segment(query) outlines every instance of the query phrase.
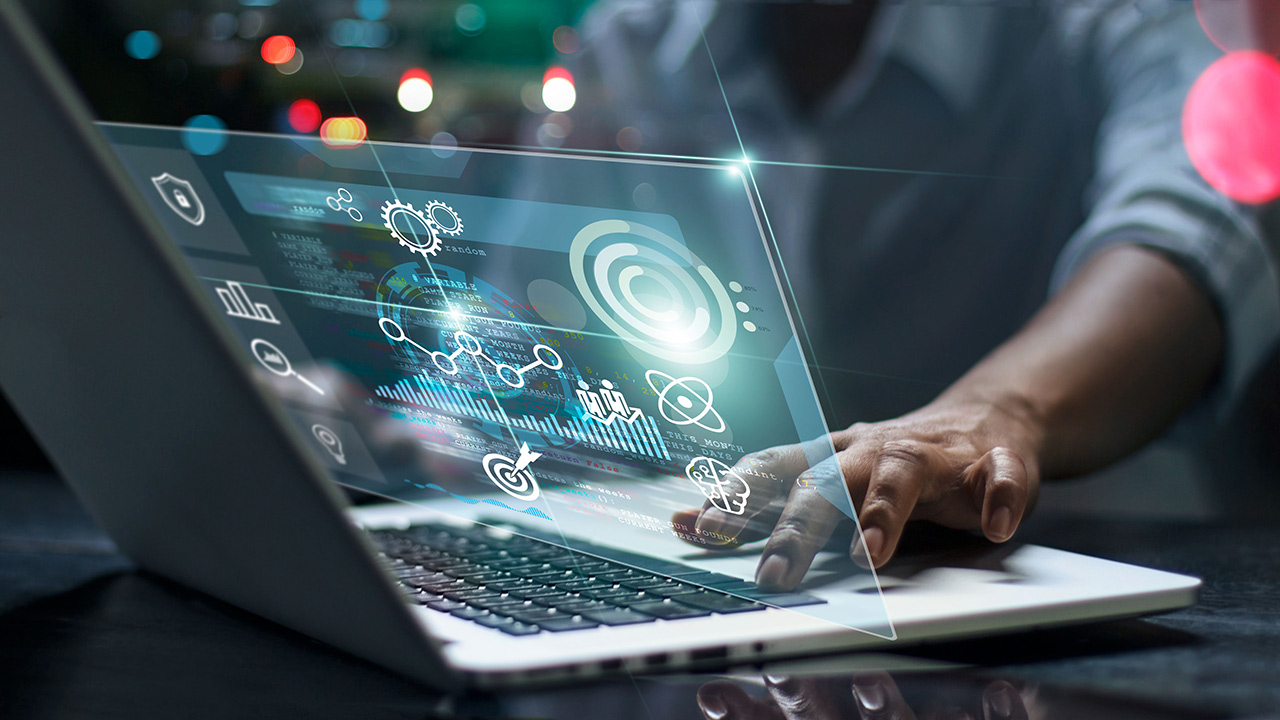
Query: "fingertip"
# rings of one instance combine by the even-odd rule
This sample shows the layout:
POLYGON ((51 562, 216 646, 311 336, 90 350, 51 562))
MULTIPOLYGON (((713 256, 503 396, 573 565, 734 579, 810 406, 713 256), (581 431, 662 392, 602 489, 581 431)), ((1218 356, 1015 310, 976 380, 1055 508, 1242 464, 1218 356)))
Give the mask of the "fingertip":
POLYGON ((793 589, 789 586, 788 579, 791 569, 791 561, 782 554, 772 554, 763 559, 757 571, 756 580, 757 585, 762 589, 770 591, 780 591, 793 589))
POLYGON ((873 567, 880 567, 887 560, 883 556, 885 549, 885 534, 883 530, 878 527, 872 526, 863 529, 862 535, 865 549, 873 567))
POLYGON ((1006 542, 1014 533, 1014 520, 1012 510, 1006 506, 1002 506, 995 509, 991 514, 985 528, 985 535, 994 542, 1006 542))

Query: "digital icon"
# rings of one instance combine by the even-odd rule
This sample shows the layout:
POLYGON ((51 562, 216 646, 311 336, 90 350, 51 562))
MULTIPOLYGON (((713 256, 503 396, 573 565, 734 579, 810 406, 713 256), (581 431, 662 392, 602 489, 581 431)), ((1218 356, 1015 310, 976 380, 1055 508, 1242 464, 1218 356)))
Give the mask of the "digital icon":
POLYGON ((427 219, 424 212, 417 210, 410 204, 395 200, 385 202, 381 209, 381 214, 385 226, 399 243, 411 251, 422 254, 424 258, 429 255, 434 256, 440 250, 441 242, 435 232, 435 223, 427 219))
POLYGON ((336 196, 330 196, 326 197, 326 204, 333 210, 341 212, 346 212, 353 221, 357 222, 361 222, 363 218, 361 212, 352 206, 343 207, 343 203, 349 204, 353 202, 353 197, 350 191, 345 188, 339 188, 336 196))
POLYGON ((324 425, 316 423, 312 426, 311 430, 313 435, 317 440, 333 457, 339 464, 346 465, 347 461, 345 457, 341 441, 334 431, 324 425))
POLYGON ((521 446, 519 458, 513 462, 510 458, 498 453, 487 454, 481 461, 487 477, 498 487, 511 496, 526 502, 536 499, 540 493, 539 486, 528 466, 541 457, 541 453, 531 452, 526 442, 521 446))
POLYGON ((590 391, 590 386, 583 380, 579 380, 576 394, 579 401, 587 412, 590 418, 605 425, 611 425, 615 419, 620 419, 630 424, 640 418, 642 413, 639 408, 631 408, 622 393, 615 389, 611 381, 603 379, 600 390, 590 391))
POLYGON ((225 287, 215 287, 216 293, 221 300, 228 316, 272 324, 281 324, 269 307, 264 303, 253 303, 244 287, 238 282, 226 281, 225 287))
POLYGON ((715 507, 727 513, 740 515, 744 513, 750 492, 750 486, 726 464, 713 458, 699 456, 693 459, 686 468, 686 476, 711 503, 715 507))
POLYGON ((723 357, 733 344, 739 328, 732 298, 712 270, 684 244, 654 228, 624 220, 601 220, 583 227, 573 239, 569 252, 570 269, 580 295, 596 316, 619 338, 651 356, 682 364, 703 364, 723 357))
POLYGON ((427 203, 423 211, 428 221, 439 231, 452 237, 456 237, 461 234, 463 227, 462 219, 453 208, 441 201, 433 200, 427 203))
POLYGON ((205 218, 205 209, 191 183, 166 172, 158 176, 151 177, 151 181, 168 207, 183 219, 195 226, 201 225, 205 218))
POLYGON ((324 395, 324 390, 295 371, 287 357, 284 353, 271 343, 262 339, 254 339, 251 343, 251 352, 261 365, 274 374, 283 377, 293 376, 305 385, 319 394, 324 395))
POLYGON ((525 383, 524 374, 539 367, 545 367, 551 370, 563 368, 563 360, 556 351, 544 344, 535 345, 532 350, 535 360, 520 368, 496 361, 485 352, 479 340, 473 335, 465 331, 457 331, 454 337, 459 347, 452 353, 429 350, 407 336, 403 328, 391 318, 380 318, 379 325, 386 337, 394 342, 406 342, 422 352, 429 354, 438 369, 448 375, 456 375, 459 371, 457 359, 464 352, 479 360, 483 360, 493 367, 498 378, 504 383, 514 389, 522 388, 525 383))
POLYGON ((706 382, 696 377, 688 376, 677 378, 657 370, 648 370, 645 376, 647 383, 657 393, 658 409, 663 418, 675 425, 694 425, 713 433, 723 432, 726 428, 725 422, 712 405, 713 395, 711 388, 706 382))

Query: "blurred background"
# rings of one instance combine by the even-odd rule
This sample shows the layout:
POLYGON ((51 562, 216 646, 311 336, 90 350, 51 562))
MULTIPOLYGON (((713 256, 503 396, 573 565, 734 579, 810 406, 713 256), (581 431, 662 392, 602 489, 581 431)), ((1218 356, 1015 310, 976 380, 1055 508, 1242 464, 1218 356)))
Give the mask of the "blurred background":
MULTIPOLYGON (((840 43, 842 27, 865 27, 876 3, 723 2, 715 24, 705 25, 715 2, 595 2, 591 0, 208 0, 189 2, 78 0, 26 0, 25 4, 101 120, 316 136, 339 145, 375 140, 453 146, 576 150, 668 156, 759 160, 760 199, 776 221, 780 240, 809 231, 871 237, 881 222, 869 208, 888 207, 921 184, 916 177, 847 173, 849 169, 975 174, 989 195, 1002 168, 1053 147, 1043 161, 1078 186, 1095 167, 1079 150, 1092 139, 1035 132, 1037 119, 1079 113, 1083 128, 1106 112, 1065 91, 1044 92, 1072 62, 1073 45, 1046 43, 1049 10, 1040 2, 979 3, 957 21, 983 14, 1002 35, 998 46, 977 23, 969 46, 936 45, 941 64, 905 54, 903 65, 920 76, 959 77, 990 59, 1014 66, 998 86, 974 88, 969 114, 940 110, 933 116, 847 114, 848 123, 824 120, 825 106, 813 98, 823 87, 865 92, 857 75, 843 82, 830 69, 843 70, 861 42, 840 43), (851 227, 838 215, 794 210, 787 194, 806 187, 826 205, 853 205, 861 224, 851 227), (772 108, 752 97, 757 87, 783 87, 772 108), (904 145, 847 130, 860 124, 906 140, 904 145), (756 71, 758 58, 768 55, 796 72, 756 71), (986 113, 1011 125, 984 130, 977 118, 986 113), (972 48, 999 47, 986 61, 972 48), (825 27, 828 42, 804 41, 825 27), (726 38, 736 33, 747 47, 734 49, 726 38), (725 108, 729 99, 743 110, 736 119, 725 108), (713 46, 718 68, 702 60, 713 46), (721 71, 732 76, 717 90, 721 71), (617 80, 643 78, 631 87, 617 80)), ((1216 189, 1255 205, 1275 223, 1274 197, 1280 193, 1280 73, 1269 64, 1280 51, 1280 15, 1273 0, 1196 0, 1196 39, 1219 55, 1241 57, 1257 50, 1266 56, 1245 81, 1246 96, 1210 103, 1232 111, 1211 121, 1249 126, 1227 138, 1241 151, 1197 169, 1218 170, 1216 189), (1233 157, 1249 167, 1233 170, 1233 157)), ((908 379, 896 385, 879 380, 855 387, 848 412, 833 411, 834 424, 889 417, 927 401, 1038 307, 1047 292, 1049 263, 1040 262, 1016 301, 1027 306, 968 349, 951 344, 944 361, 914 369, 910 331, 900 331, 904 356, 886 362, 908 379)), ((1280 374, 1270 361, 1239 396, 1232 422, 1197 442, 1231 456, 1217 474, 1278 466, 1280 374)), ((1160 8, 1192 1, 1102 0, 1071 4, 1081 28, 1099 27, 1176 46, 1186 39, 1166 26, 1160 8), (1112 15, 1105 23, 1087 18, 1104 4, 1112 15)), ((1180 490, 1167 483, 1154 497, 1146 480, 1136 483, 1127 499, 1099 504, 1098 485, 1079 484, 1061 491, 1062 507, 1142 509, 1173 516, 1201 516, 1213 506, 1193 477, 1180 490)), ((7 406, 0 402, 0 426, 8 451, 0 462, 20 467, 45 467, 43 457, 7 406)), ((1196 475, 1206 461, 1156 453, 1144 475, 1196 475)), ((1063 226, 1084 220, 1079 194, 1067 199, 1063 226)), ((1025 232, 1025 225, 1009 219, 995 230, 1025 232)), ((872 32, 864 42, 878 52, 886 38, 872 32)), ((1055 208, 1027 207, 1036 223, 1055 208)), ((845 369, 832 362, 828 374, 838 386, 845 369)), ((1057 237, 1042 258, 1052 259, 1064 238, 1057 237)), ((1141 90, 1157 97, 1163 88, 1157 80, 1141 90)), ((989 294, 982 303, 1014 303, 989 294)), ((1181 152, 1181 137, 1162 141, 1181 152)))

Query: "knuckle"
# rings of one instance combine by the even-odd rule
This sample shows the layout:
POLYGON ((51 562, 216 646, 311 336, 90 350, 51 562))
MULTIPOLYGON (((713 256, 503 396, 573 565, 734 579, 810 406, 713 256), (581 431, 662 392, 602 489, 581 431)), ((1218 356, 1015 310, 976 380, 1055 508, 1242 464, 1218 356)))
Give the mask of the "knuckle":
POLYGON ((813 544, 813 529, 807 521, 801 518, 784 518, 775 526, 771 535, 769 544, 775 548, 797 548, 813 544))
POLYGON ((918 466, 926 463, 928 454, 925 444, 912 440, 891 440, 884 443, 881 447, 879 455, 881 465, 891 465, 895 464, 913 466, 918 466))

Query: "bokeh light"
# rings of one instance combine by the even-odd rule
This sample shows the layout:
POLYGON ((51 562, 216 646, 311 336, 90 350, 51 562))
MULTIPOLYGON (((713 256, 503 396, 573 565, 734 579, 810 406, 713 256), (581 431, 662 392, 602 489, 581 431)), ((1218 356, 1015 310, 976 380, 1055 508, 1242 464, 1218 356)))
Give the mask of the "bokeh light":
POLYGON ((301 133, 309 133, 314 131, 319 127, 322 117, 320 108, 315 102, 309 99, 299 99, 290 104, 287 114, 289 124, 294 131, 301 133))
POLYGON ((1258 50, 1273 55, 1280 54, 1280 3, 1275 0, 1195 0, 1196 14, 1205 33, 1224 51, 1258 50))
POLYGON ((434 97, 434 93, 429 74, 420 68, 414 68, 405 72, 401 77, 397 93, 397 100, 403 109, 412 112, 422 112, 430 106, 434 97))
POLYGON ((576 102, 576 92, 571 73, 562 67, 552 67, 544 73, 542 93, 543 104, 550 110, 554 112, 565 112, 573 108, 576 102))
POLYGON ((577 31, 572 27, 566 25, 558 27, 554 32, 552 38, 553 44, 557 51, 563 54, 571 54, 577 51, 580 47, 579 37, 577 31))
POLYGON ((279 65, 289 62, 295 54, 296 46, 292 38, 285 35, 274 35, 264 40, 261 46, 261 56, 268 64, 279 65))
POLYGON ((382 20, 386 15, 388 11, 388 4, 387 0, 356 0, 355 5, 355 11, 363 20, 374 21, 382 20))
POLYGON ((127 34, 125 41, 126 53, 133 58, 143 60, 154 58, 159 52, 161 48, 161 39, 155 32, 148 30, 138 30, 127 34))
POLYGON ((487 18, 483 10, 477 5, 473 3, 467 3, 460 6, 455 12, 454 19, 456 25, 461 33, 468 36, 474 36, 480 34, 485 27, 487 18))
POLYGON ((1265 203, 1280 196, 1280 62, 1263 52, 1243 51, 1228 54, 1214 63, 1198 78, 1188 95, 1183 109, 1183 128, 1184 142, 1192 163, 1208 183, 1231 198, 1246 203, 1265 203))
POLYGON ((299 71, 302 67, 304 62, 304 56, 301 50, 295 48, 293 55, 287 62, 275 65, 276 70, 284 75, 292 75, 299 71))
POLYGON ((362 119, 355 117, 333 117, 324 121, 320 127, 320 137, 325 145, 332 148, 349 148, 359 146, 367 137, 367 127, 362 119))
POLYGON ((197 155, 213 155, 224 149, 228 141, 227 127, 224 121, 215 115, 202 114, 189 118, 184 124, 184 129, 181 135, 183 144, 190 153, 197 155))

